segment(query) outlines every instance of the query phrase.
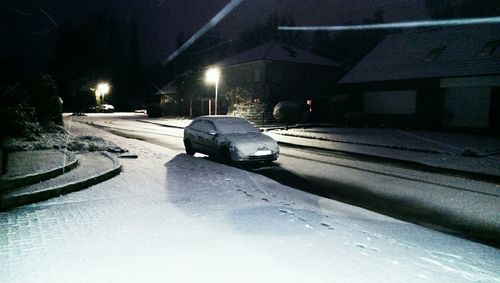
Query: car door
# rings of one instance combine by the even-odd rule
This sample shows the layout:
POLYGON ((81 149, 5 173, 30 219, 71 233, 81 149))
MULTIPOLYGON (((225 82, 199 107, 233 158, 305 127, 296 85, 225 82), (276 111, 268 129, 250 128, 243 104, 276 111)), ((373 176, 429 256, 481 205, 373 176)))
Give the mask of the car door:
POLYGON ((212 121, 207 120, 203 120, 202 128, 199 133, 199 139, 198 141, 200 145, 203 149, 202 152, 206 154, 211 155, 217 154, 218 150, 216 140, 217 142, 217 131, 215 126, 212 121))
POLYGON ((188 128, 188 134, 187 138, 188 138, 192 145, 194 150, 198 152, 203 152, 203 146, 200 142, 200 136, 202 132, 203 126, 203 120, 197 120, 192 123, 188 128))

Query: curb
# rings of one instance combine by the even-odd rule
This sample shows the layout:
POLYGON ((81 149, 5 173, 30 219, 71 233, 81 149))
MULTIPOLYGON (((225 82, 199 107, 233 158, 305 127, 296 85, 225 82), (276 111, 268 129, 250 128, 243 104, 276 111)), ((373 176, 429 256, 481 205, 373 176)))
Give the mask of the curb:
POLYGON ((443 152, 435 150, 422 149, 418 148, 405 147, 389 145, 384 145, 365 143, 358 142, 342 141, 338 141, 320 137, 316 138, 304 136, 299 136, 291 134, 279 133, 273 133, 271 134, 280 135, 286 137, 299 138, 303 139, 316 140, 335 143, 344 144, 363 146, 368 146, 377 148, 381 148, 393 150, 399 150, 413 152, 432 154, 447 154, 447 152, 443 152))
POLYGON ((165 124, 157 122, 144 120, 136 120, 137 122, 153 124, 156 125, 170 128, 183 129, 184 129, 184 127, 172 125, 165 124))
POLYGON ((383 161, 388 161, 394 164, 394 163, 402 165, 421 171, 451 175, 466 177, 471 178, 476 180, 480 180, 497 183, 500 182, 500 176, 491 174, 485 173, 466 171, 458 169, 448 168, 441 167, 416 161, 412 161, 403 159, 373 155, 351 151, 332 149, 313 146, 298 145, 293 143, 285 142, 278 141, 278 144, 298 148, 305 148, 334 152, 342 153, 361 157, 373 159, 377 159, 383 161))
POLYGON ((113 163, 113 167, 105 172, 87 177, 83 180, 78 181, 50 188, 43 191, 14 196, 3 200, 0 204, 0 211, 7 210, 18 206, 25 205, 46 200, 66 194, 84 189, 112 178, 112 177, 116 176, 121 172, 122 166, 119 160, 114 156, 106 152, 101 152, 101 154, 111 159, 113 163))
POLYGON ((64 153, 72 160, 64 165, 45 172, 31 174, 20 177, 9 178, 0 180, 0 190, 8 190, 14 188, 25 186, 45 181, 63 174, 75 168, 78 164, 78 157, 73 153, 68 151, 64 153))

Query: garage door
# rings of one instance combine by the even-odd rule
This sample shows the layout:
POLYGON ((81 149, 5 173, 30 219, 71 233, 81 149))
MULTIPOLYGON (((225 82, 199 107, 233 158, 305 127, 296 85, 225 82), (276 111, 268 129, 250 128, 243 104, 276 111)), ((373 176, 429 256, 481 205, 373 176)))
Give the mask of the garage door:
POLYGON ((486 128, 489 126, 490 108, 491 88, 487 87, 464 87, 462 88, 449 88, 445 89, 444 98, 444 115, 443 124, 447 126, 479 128, 486 128))

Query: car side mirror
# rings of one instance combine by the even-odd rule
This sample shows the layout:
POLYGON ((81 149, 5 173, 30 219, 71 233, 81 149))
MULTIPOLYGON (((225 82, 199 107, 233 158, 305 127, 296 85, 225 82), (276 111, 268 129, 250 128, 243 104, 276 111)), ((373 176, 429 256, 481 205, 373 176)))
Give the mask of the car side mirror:
POLYGON ((214 137, 215 137, 219 134, 217 132, 213 131, 209 131, 208 134, 214 137))

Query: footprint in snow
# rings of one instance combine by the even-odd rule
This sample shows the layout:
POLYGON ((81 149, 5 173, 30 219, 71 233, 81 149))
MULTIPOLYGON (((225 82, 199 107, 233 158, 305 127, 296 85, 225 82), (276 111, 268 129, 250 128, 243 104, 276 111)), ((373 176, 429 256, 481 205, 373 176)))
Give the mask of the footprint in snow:
POLYGON ((253 199, 254 196, 243 190, 239 188, 238 188, 234 190, 241 192, 247 196, 248 197, 252 197, 253 199))
POLYGON ((430 253, 433 257, 444 260, 451 263, 457 261, 455 260, 460 260, 464 259, 460 256, 453 254, 437 251, 430 251, 430 253))
POLYGON ((379 251, 379 249, 374 247, 369 247, 363 244, 359 243, 357 243, 353 244, 357 247, 364 249, 367 248, 370 250, 377 252, 379 251))
POLYGON ((279 209, 279 213, 280 212, 284 214, 288 214, 293 215, 295 214, 293 212, 281 209, 279 209))
POLYGON ((332 226, 326 223, 322 222, 320 225, 327 228, 327 229, 332 230, 336 230, 332 227, 330 227, 332 226))

